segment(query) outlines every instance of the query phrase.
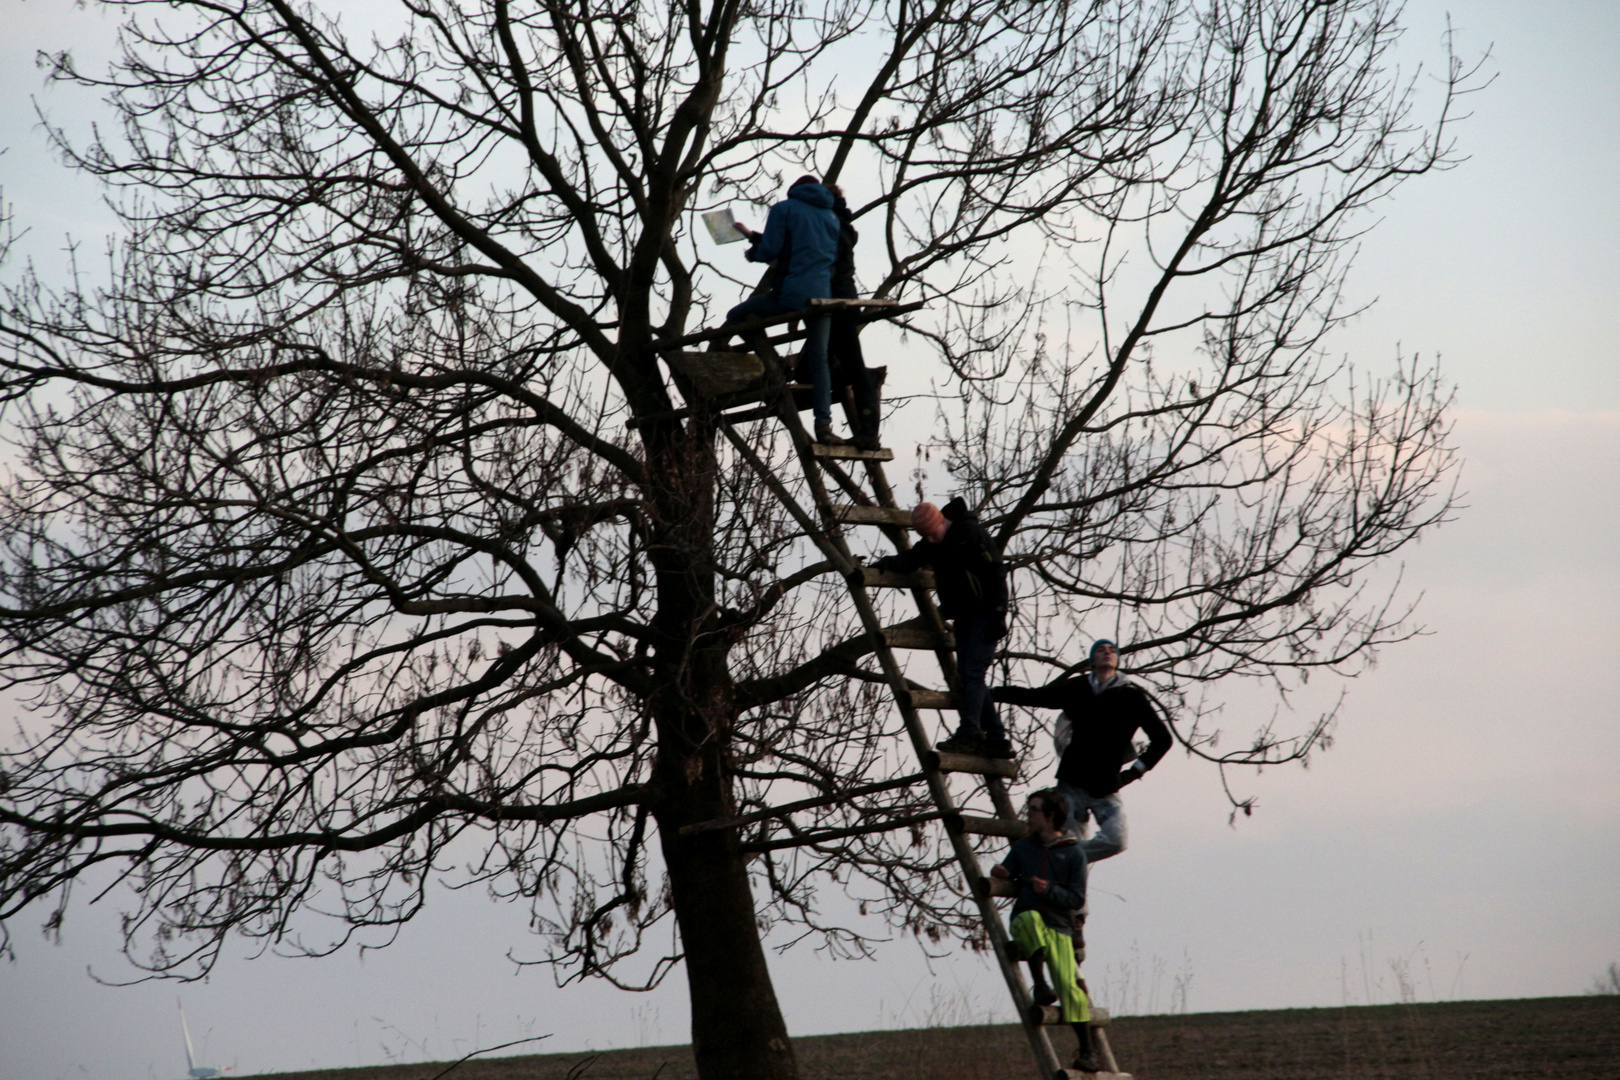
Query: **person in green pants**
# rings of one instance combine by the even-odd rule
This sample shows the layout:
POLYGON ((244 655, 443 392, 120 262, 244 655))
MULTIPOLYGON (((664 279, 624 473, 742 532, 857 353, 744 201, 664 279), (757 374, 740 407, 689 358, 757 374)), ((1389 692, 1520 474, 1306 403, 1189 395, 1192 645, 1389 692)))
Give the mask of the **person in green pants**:
POLYGON ((1067 814, 1066 802, 1051 788, 1032 793, 1025 809, 1030 834, 1015 841, 1003 861, 990 869, 993 877, 1013 880, 1020 888, 1011 914, 1010 933, 1028 961, 1037 1005, 1061 1002, 1063 1020, 1071 1024, 1080 1046, 1073 1068, 1094 1072, 1100 1069, 1090 1029, 1090 1001, 1079 981, 1075 950, 1079 919, 1084 914, 1086 890, 1086 858, 1077 838, 1063 832, 1067 814))

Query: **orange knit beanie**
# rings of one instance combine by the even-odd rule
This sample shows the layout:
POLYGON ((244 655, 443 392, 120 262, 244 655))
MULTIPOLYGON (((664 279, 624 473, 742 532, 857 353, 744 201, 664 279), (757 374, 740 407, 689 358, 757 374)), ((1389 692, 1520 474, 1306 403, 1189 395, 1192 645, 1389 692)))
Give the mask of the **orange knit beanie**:
POLYGON ((945 520, 940 510, 933 503, 923 502, 913 509, 911 516, 912 529, 927 537, 945 526, 945 520))

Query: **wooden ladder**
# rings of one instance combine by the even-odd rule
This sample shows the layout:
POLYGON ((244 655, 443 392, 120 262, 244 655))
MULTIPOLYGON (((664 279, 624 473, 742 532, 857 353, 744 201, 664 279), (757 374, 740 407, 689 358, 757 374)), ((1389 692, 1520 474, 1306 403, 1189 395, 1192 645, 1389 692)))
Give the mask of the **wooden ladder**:
MULTIPOLYGON (((1017 946, 1010 938, 995 900, 1016 895, 1016 885, 982 874, 972 836, 1022 837, 1027 831, 1007 791, 1007 781, 1018 777, 1017 762, 935 751, 920 711, 957 709, 961 690, 953 653, 954 643, 933 599, 931 573, 896 574, 860 565, 847 547, 845 526, 877 526, 899 551, 909 548, 910 513, 897 505, 882 463, 892 460, 893 452, 813 443, 799 418, 803 387, 787 383, 784 363, 774 347, 805 336, 783 325, 808 313, 756 321, 727 329, 749 341, 754 353, 665 353, 667 361, 714 404, 763 402, 748 411, 716 412, 719 428, 741 457, 839 571, 901 715, 937 817, 941 821, 1033 1051, 1041 1080, 1131 1080, 1119 1069, 1107 1037, 1108 1012, 1093 1007, 1091 1028, 1105 1071, 1093 1073, 1064 1068, 1049 1036, 1049 1028, 1063 1023, 1058 1007, 1036 1005, 1022 975, 1017 946), (736 429, 736 424, 774 414, 790 437, 814 505, 814 512, 804 509, 736 429), (900 649, 930 651, 936 657, 946 690, 919 689, 909 684, 894 655, 900 649), (953 796, 948 779, 953 772, 980 776, 997 813, 992 817, 963 813, 953 796), (876 588, 908 588, 917 607, 917 618, 884 627, 867 591, 876 588), (870 494, 842 466, 857 461, 864 467, 870 494), (851 503, 834 504, 824 478, 830 476, 851 503)), ((830 306, 876 309, 862 314, 863 321, 910 313, 923 305, 842 301, 830 306)), ((693 334, 672 345, 678 347, 720 337, 721 330, 693 334)), ((1077 965, 1085 956, 1077 948, 1077 965)))

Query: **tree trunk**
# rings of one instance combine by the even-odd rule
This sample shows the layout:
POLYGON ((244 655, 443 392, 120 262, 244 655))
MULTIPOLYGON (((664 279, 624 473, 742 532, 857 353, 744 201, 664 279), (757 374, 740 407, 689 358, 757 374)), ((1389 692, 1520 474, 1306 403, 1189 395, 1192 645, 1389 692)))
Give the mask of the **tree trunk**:
POLYGON ((657 541, 648 555, 658 571, 658 608, 653 620, 655 693, 646 703, 656 720, 659 746, 655 772, 658 795, 654 808, 689 980, 694 1057, 701 1080, 797 1080, 798 1069, 768 971, 744 859, 734 831, 712 831, 682 838, 679 827, 734 813, 728 770, 730 739, 736 713, 728 661, 729 637, 716 622, 714 544, 715 436, 712 424, 701 409, 686 429, 651 431, 648 457, 657 511, 657 541))
MULTIPOLYGON (((745 863, 731 832, 709 832, 682 838, 675 829, 660 827, 662 848, 669 875, 672 899, 685 955, 692 1020, 692 1044, 698 1075, 704 1080, 796 1080, 799 1072, 771 981, 758 928, 745 863)), ((705 777, 693 786, 709 787, 715 781, 705 777)))

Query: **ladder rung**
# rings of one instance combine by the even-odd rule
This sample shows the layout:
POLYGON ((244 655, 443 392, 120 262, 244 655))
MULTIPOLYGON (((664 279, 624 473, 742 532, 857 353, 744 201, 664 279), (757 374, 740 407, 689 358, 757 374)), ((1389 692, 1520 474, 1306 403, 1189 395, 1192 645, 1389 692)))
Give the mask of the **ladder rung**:
MULTIPOLYGON (((1061 1007, 1056 1005, 1031 1005, 1029 1016, 1032 1023, 1045 1026, 1063 1024, 1061 1007)), ((1091 1018, 1086 1025, 1091 1028, 1103 1028, 1109 1026, 1110 1018, 1107 1010, 1093 1006, 1091 1010, 1091 1018)), ((1103 1076, 1110 1074, 1100 1073, 1094 1075, 1103 1076)))
POLYGON ((1133 1080, 1132 1074, 1108 1071, 1086 1072, 1070 1068, 1063 1068, 1055 1071, 1053 1080, 1133 1080))
POLYGON ((871 567, 863 567, 863 584, 868 587, 914 588, 935 589, 935 578, 931 571, 924 570, 909 574, 889 571, 881 571, 871 567))
POLYGON ((943 710, 959 708, 959 703, 956 695, 945 691, 929 690, 908 690, 911 706, 915 709, 930 709, 943 710))
POLYGON ((870 460, 887 462, 893 460, 894 455, 892 449, 882 448, 871 450, 861 449, 852 445, 830 445, 818 443, 811 443, 811 451, 814 456, 824 458, 870 460))
POLYGON ((1027 823, 1018 820, 959 813, 949 819, 958 831, 971 834, 997 836, 1013 839, 1020 839, 1029 833, 1027 823))
POLYGON ((883 629, 885 638, 890 648, 926 650, 950 649, 954 647, 954 636, 948 632, 942 635, 923 624, 921 617, 883 629))
POLYGON ((911 511, 899 508, 876 506, 837 505, 833 507, 833 517, 840 522, 850 524, 888 525, 910 527, 911 511))
POLYGON ((1018 762, 1010 759, 996 759, 946 752, 930 751, 924 761, 925 768, 943 772, 961 772, 1015 779, 1018 775, 1018 762))
MULTIPOLYGON (((978 896, 994 898, 1016 898, 1019 891, 1017 884, 1011 880, 989 876, 984 876, 976 879, 975 888, 978 896)), ((1009 947, 1016 950, 1016 943, 1009 947)))

